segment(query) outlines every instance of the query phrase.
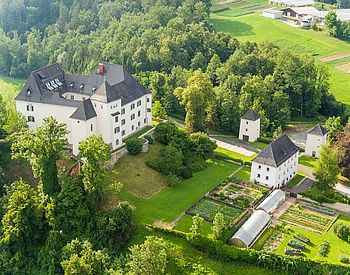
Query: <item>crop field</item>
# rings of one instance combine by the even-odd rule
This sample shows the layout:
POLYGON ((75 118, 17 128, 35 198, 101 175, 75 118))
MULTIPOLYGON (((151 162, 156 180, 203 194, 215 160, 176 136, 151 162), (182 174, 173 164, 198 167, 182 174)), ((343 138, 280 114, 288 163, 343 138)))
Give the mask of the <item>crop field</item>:
POLYGON ((321 233, 325 231, 334 221, 335 218, 328 216, 316 214, 315 212, 307 211, 301 209, 297 206, 290 208, 284 213, 284 214, 281 219, 283 222, 294 225, 302 227, 306 229, 308 229, 317 233, 321 233))
POLYGON ((215 13, 219 13, 222 15, 228 15, 234 17, 242 16, 243 15, 252 14, 256 12, 264 9, 268 7, 267 2, 268 1, 262 0, 256 0, 258 1, 250 0, 215 0, 212 7, 212 12, 215 13))
POLYGON ((194 215, 198 214, 203 218, 208 221, 213 221, 216 214, 220 212, 224 215, 224 218, 227 223, 233 224, 236 219, 237 218, 242 214, 243 210, 233 207, 231 207, 221 203, 213 201, 209 199, 205 198, 195 205, 194 206, 194 207, 189 210, 189 214, 190 213, 194 215))
MULTIPOLYGON (((269 19, 262 16, 257 12, 237 17, 235 10, 231 9, 220 12, 213 12, 211 15, 211 21, 215 30, 230 33, 240 41, 262 42, 266 41, 270 41, 281 47, 292 51, 296 53, 303 53, 311 55, 320 60, 329 69, 330 75, 330 88, 332 92, 338 100, 350 106, 350 94, 347 89, 350 85, 350 77, 347 57, 350 52, 350 44, 335 38, 329 37, 326 33, 292 27, 278 20, 269 19), (327 63, 325 57, 332 57, 337 56, 342 58, 329 59, 327 63)), ((261 0, 255 2, 261 5, 261 0)))

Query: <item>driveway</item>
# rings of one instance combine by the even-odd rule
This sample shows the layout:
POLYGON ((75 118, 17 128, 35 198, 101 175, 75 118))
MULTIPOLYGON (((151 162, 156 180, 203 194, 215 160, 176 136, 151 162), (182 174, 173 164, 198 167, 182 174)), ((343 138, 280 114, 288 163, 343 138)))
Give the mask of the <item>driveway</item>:
POLYGON ((216 141, 218 146, 225 149, 244 155, 249 157, 254 155, 255 154, 260 152, 259 150, 242 141, 235 141, 219 136, 214 135, 210 135, 211 138, 216 141))
POLYGON ((338 192, 348 197, 350 197, 350 187, 338 183, 337 185, 336 183, 335 190, 338 192))
POLYGON ((305 177, 299 184, 294 187, 290 189, 290 192, 295 194, 304 193, 308 191, 312 186, 314 184, 314 180, 311 179, 307 177, 305 177))
POLYGON ((300 164, 298 164, 298 170, 302 171, 303 172, 307 175, 307 177, 313 180, 315 180, 315 178, 313 174, 314 170, 313 169, 300 164))

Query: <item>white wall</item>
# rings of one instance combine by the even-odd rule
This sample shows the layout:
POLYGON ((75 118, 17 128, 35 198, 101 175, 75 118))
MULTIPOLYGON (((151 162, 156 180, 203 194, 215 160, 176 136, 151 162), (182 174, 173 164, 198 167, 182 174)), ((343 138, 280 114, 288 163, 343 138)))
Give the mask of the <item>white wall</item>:
POLYGON ((272 167, 265 165, 257 163, 253 161, 252 164, 250 180, 253 182, 255 180, 260 184, 264 186, 276 188, 280 188, 286 185, 297 173, 298 160, 299 156, 299 152, 297 152, 293 155, 278 167, 272 167))
POLYGON ((307 135, 307 139, 306 146, 305 155, 312 156, 313 156, 313 152, 315 153, 315 157, 318 158, 320 157, 320 152, 321 146, 326 144, 327 140, 327 134, 326 134, 323 136, 309 134, 307 135))
POLYGON ((79 101, 84 101, 84 100, 89 98, 89 95, 87 95, 76 93, 71 92, 67 92, 62 95, 62 96, 66 98, 66 99, 79 101), (73 99, 72 98, 73 95, 73 99))
POLYGON ((71 132, 72 138, 72 144, 73 154, 77 156, 79 152, 78 147, 79 149, 79 143, 83 140, 93 135, 96 135, 96 124, 97 118, 95 117, 89 120, 85 121, 73 119, 70 119, 71 129, 72 127, 72 134, 71 132))
POLYGON ((241 119, 240 124, 239 139, 242 140, 243 140, 243 136, 245 135, 249 136, 249 142, 255 142, 260 136, 260 117, 258 120, 254 121, 243 119, 241 119))

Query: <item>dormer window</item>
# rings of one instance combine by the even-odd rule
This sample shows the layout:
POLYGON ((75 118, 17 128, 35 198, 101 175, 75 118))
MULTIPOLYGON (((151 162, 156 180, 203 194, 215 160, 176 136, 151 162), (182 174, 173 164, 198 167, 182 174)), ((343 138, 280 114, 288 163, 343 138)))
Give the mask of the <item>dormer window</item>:
POLYGON ((79 87, 80 90, 83 90, 84 88, 84 84, 81 84, 79 87))
POLYGON ((74 83, 70 83, 69 87, 71 88, 69 89, 73 89, 74 87, 74 83))
POLYGON ((27 96, 31 96, 31 91, 28 87, 27 92, 27 96))
POLYGON ((92 88, 92 92, 94 92, 98 89, 95 87, 94 87, 92 88))

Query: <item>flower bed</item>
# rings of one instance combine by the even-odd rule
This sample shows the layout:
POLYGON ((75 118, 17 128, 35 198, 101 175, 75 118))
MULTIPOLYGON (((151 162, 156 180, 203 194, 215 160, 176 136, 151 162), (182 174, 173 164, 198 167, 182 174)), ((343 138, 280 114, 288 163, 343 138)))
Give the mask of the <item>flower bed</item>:
POLYGON ((262 250, 269 252, 274 253, 281 244, 285 239, 287 235, 282 231, 278 229, 276 229, 274 233, 269 237, 265 243, 262 248, 262 250))
POLYGON ((286 248, 284 252, 286 255, 295 256, 299 256, 301 255, 301 251, 300 249, 286 248))
POLYGON ((305 248, 305 244, 299 241, 295 240, 292 240, 288 242, 288 245, 293 248, 303 250, 305 248))
POLYGON ((310 240, 308 238, 301 234, 297 234, 293 235, 294 238, 307 244, 310 244, 310 240))

